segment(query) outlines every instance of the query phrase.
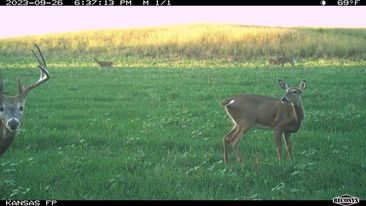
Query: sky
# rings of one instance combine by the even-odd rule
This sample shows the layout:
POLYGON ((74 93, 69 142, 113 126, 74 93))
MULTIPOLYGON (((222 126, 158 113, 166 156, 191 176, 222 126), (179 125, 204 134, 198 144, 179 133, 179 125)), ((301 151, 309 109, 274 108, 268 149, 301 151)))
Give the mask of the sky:
POLYGON ((0 38, 41 34, 50 34, 64 32, 134 27, 143 27, 160 26, 182 24, 207 23, 253 25, 274 26, 281 26, 285 27, 294 26, 333 27, 348 27, 366 28, 366 7, 362 6, 322 6, 317 6, 239 6, 172 6, 168 7, 164 6, 134 6, 84 7, 70 6, 56 7, 18 6, 14 7, 0 6, 0 38))

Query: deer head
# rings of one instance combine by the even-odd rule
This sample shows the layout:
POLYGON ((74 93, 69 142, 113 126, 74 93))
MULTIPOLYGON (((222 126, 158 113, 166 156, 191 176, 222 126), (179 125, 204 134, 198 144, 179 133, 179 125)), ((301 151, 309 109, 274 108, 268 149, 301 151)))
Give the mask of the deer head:
POLYGON ((39 47, 35 45, 39 54, 39 57, 32 49, 32 52, 36 58, 39 64, 38 67, 40 70, 40 75, 39 80, 27 86, 23 87, 19 78, 17 78, 17 96, 6 96, 4 93, 4 82, 0 76, 0 129, 2 129, 2 132, 0 132, 0 155, 4 153, 8 148, 12 142, 22 124, 23 119, 23 115, 25 107, 25 100, 28 93, 33 89, 45 82, 49 79, 49 75, 45 59, 39 47))

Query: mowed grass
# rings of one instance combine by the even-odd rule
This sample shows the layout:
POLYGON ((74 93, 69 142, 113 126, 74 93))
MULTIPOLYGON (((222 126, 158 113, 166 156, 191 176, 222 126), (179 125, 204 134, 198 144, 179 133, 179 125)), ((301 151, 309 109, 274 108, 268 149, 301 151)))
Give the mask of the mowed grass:
MULTIPOLYGON (((28 95, 22 130, 9 149, 0 159, 0 199, 155 199, 225 199, 264 199, 268 200, 319 199, 329 200, 336 196, 348 193, 366 200, 365 118, 366 110, 365 65, 322 67, 318 66, 298 67, 293 69, 276 67, 272 69, 250 66, 243 67, 206 69, 161 67, 157 68, 120 68, 104 71, 92 66, 70 68, 67 64, 54 66, 50 63, 51 79, 28 95), (223 162, 222 138, 231 129, 232 123, 218 102, 224 99, 244 92, 271 96, 280 98, 283 92, 278 85, 278 78, 286 79, 292 85, 297 85, 303 79, 307 80, 308 86, 303 96, 305 111, 305 120, 299 132, 292 135, 294 155, 293 161, 288 161, 284 147, 282 162, 277 161, 274 139, 270 130, 253 130, 238 144, 247 164, 242 169, 230 148, 230 161, 226 166, 223 162)), ((15 94, 15 77, 20 76, 27 84, 37 79, 38 69, 16 69, 10 66, 1 69, 5 84, 5 90, 15 94)))

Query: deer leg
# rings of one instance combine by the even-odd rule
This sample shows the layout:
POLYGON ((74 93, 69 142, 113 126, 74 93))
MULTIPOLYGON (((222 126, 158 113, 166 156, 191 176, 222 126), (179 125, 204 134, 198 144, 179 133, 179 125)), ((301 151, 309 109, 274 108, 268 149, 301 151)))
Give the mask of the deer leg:
POLYGON ((277 149, 278 160, 280 161, 281 160, 282 146, 281 138, 283 134, 284 133, 280 130, 276 130, 274 131, 275 141, 277 149))
POLYGON ((288 156, 291 161, 292 157, 292 145, 290 137, 291 133, 286 132, 284 133, 285 141, 287 148, 288 156))
POLYGON ((224 163, 227 163, 228 161, 228 144, 229 144, 232 137, 235 133, 237 131, 238 127, 239 126, 235 125, 234 126, 224 137, 223 141, 224 157, 224 163))
POLYGON ((239 127, 237 131, 235 133, 232 139, 231 144, 234 151, 236 155, 238 161, 242 167, 244 166, 244 162, 241 156, 238 146, 239 141, 243 138, 246 132, 250 129, 250 125, 249 125, 245 127, 239 127))

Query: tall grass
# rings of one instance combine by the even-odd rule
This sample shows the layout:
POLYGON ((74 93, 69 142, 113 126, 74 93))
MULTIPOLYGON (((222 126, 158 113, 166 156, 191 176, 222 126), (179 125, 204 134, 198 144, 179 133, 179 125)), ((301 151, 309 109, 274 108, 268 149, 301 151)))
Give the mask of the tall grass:
POLYGON ((353 59, 366 59, 366 29, 345 29, 307 28, 297 27, 291 28, 229 25, 194 24, 190 25, 169 26, 150 28, 134 28, 99 31, 88 31, 38 36, 0 39, 0 56, 19 56, 26 55, 34 42, 47 49, 47 54, 57 58, 71 57, 75 58, 89 56, 116 57, 161 58, 169 59, 176 58, 221 59, 228 59, 238 61, 245 61, 249 59, 261 59, 275 54, 292 55, 308 59, 317 59, 321 58, 330 59, 334 58, 339 59, 343 58, 355 60, 353 59))

